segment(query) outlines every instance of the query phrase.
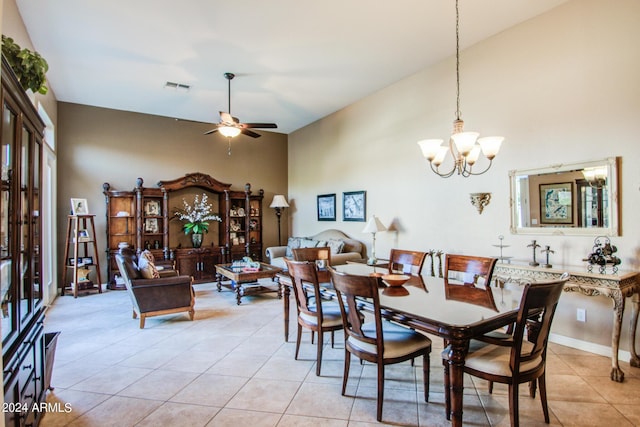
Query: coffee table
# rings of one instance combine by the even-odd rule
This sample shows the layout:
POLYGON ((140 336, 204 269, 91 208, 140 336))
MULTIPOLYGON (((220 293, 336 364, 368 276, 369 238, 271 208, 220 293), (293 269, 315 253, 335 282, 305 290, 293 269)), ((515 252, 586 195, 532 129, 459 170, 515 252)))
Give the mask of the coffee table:
POLYGON ((241 300, 244 295, 250 295, 268 292, 278 292, 278 298, 282 298, 281 285, 277 282, 273 280, 276 275, 282 271, 282 269, 265 263, 260 263, 260 268, 256 271, 246 271, 241 267, 235 267, 231 264, 220 264, 216 265, 217 280, 218 278, 217 287, 220 293, 222 286, 232 289, 236 292, 237 305, 241 305, 241 300), (265 282, 260 282, 259 279, 271 279, 271 284, 265 284, 265 282), (222 283, 223 277, 228 279, 232 282, 228 284, 222 283))

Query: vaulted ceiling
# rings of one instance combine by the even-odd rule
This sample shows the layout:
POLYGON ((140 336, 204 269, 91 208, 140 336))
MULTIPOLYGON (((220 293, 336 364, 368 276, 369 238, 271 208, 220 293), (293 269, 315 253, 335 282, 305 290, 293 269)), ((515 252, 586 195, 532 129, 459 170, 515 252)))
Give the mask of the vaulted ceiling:
MULTIPOLYGON (((279 123, 278 132, 290 133, 455 53, 455 4, 453 0, 334 0, 312 1, 288 0, 259 1, 243 0, 228 1, 210 0, 118 0, 102 1, 68 0, 45 1, 15 0, 35 48, 50 62, 49 85, 61 101, 212 123, 219 121, 218 111, 227 111, 227 81, 222 74, 232 71, 236 76, 231 85, 231 112, 242 121, 279 123), (190 86, 189 90, 165 87, 167 82, 190 86)), ((460 0, 460 41, 462 49, 558 6, 567 0, 460 0)))

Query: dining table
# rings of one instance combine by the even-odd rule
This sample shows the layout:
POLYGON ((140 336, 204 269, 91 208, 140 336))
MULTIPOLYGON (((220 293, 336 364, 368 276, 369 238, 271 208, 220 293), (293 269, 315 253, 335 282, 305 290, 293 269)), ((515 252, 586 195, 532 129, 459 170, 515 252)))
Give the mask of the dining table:
MULTIPOLYGON (((440 337, 448 343, 447 352, 443 357, 449 368, 449 389, 451 405, 447 417, 455 427, 463 426, 463 384, 465 357, 469 347, 470 340, 511 324, 516 320, 522 294, 523 285, 504 283, 486 288, 487 296, 494 304, 474 304, 445 293, 444 279, 427 275, 411 275, 408 281, 402 286, 387 286, 380 274, 388 271, 358 263, 350 263, 333 267, 336 271, 358 275, 374 275, 379 277, 380 307, 383 317, 416 330, 440 337)), ((284 304, 285 340, 288 340, 289 310, 289 301, 291 278, 284 272, 279 276, 284 304)), ((322 292, 326 298, 336 297, 330 282, 321 283, 322 292)), ((369 310, 373 307, 370 301, 362 300, 364 311, 369 310)))

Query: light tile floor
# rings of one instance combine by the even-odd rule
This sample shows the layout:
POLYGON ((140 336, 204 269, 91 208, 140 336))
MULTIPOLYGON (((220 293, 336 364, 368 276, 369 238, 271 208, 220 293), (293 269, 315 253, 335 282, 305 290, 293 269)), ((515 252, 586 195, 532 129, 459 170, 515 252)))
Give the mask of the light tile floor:
MULTIPOLYGON (((47 402, 66 404, 69 411, 48 412, 43 418, 40 426, 233 426, 365 426, 375 424, 376 371, 374 365, 353 363, 346 397, 340 395, 344 352, 342 334, 337 332, 335 348, 325 347, 321 377, 315 375, 315 346, 310 343, 310 334, 304 333, 300 359, 294 360, 296 326, 292 319, 290 342, 283 342, 282 302, 273 293, 243 298, 243 305, 237 306, 233 292, 225 289, 219 293, 213 284, 196 285, 196 318, 190 322, 186 313, 148 318, 144 330, 138 329, 138 320, 131 319, 131 303, 127 292, 118 291, 59 297, 47 311, 45 331, 61 331, 57 344, 52 381, 55 390, 48 393, 47 402)), ((614 383, 609 378, 610 359, 557 345, 551 345, 548 360, 547 386, 552 426, 623 426, 640 425, 640 370, 622 363, 626 376, 624 383, 614 383)), ((433 336, 434 346, 431 359, 430 403, 421 400, 422 379, 420 362, 414 368, 407 363, 387 367, 383 421, 390 425, 417 426, 450 426, 444 415, 442 367, 439 357, 442 339, 433 336)), ((493 395, 488 394, 486 382, 466 377, 463 423, 470 426, 509 426, 506 387, 496 384, 493 395)), ((545 426, 539 399, 531 399, 523 385, 520 400, 520 423, 526 426, 545 426)))

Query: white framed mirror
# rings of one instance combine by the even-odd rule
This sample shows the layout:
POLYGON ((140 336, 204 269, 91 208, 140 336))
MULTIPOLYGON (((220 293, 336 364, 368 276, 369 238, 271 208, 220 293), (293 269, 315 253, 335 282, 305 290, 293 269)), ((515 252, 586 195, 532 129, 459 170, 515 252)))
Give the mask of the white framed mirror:
POLYGON ((515 234, 560 235, 619 236, 618 157, 604 159, 579 163, 559 164, 541 168, 524 170, 513 170, 509 172, 511 192, 510 206, 511 210, 511 232, 515 234))

